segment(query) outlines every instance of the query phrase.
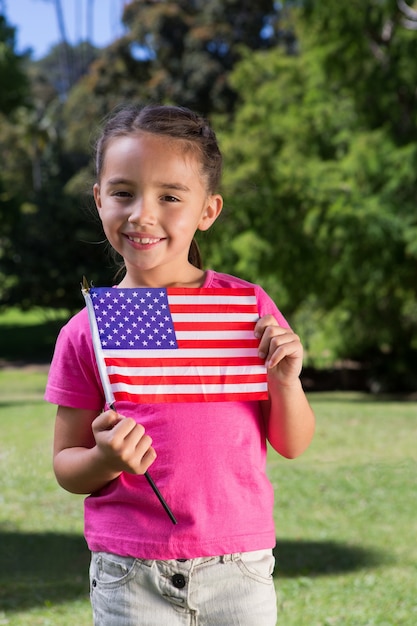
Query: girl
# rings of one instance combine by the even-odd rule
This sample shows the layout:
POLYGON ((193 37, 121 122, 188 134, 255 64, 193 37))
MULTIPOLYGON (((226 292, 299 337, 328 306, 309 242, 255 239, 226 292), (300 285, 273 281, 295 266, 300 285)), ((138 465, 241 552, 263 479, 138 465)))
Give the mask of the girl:
MULTIPOLYGON (((274 561, 273 489, 265 474, 267 439, 282 456, 292 458, 301 454, 311 442, 315 419, 301 386, 302 345, 263 289, 255 286, 259 315, 254 332, 259 341, 259 354, 267 366, 269 400, 259 401, 140 404, 122 401, 115 412, 106 406, 95 359, 86 309, 74 316, 59 334, 47 385, 46 400, 58 405, 54 444, 54 470, 59 484, 71 493, 90 494, 85 501, 85 535, 92 554, 90 577, 94 624, 102 626, 199 626, 273 626, 276 622, 276 601, 272 576, 274 561), (174 527, 142 476, 151 467, 164 496, 179 517, 174 527)), ((140 109, 128 107, 117 112, 108 122, 97 144, 96 159, 97 179, 93 194, 108 242, 123 258, 125 270, 119 288, 141 287, 230 288, 248 287, 249 282, 202 268, 194 233, 209 229, 222 211, 222 198, 218 191, 222 161, 214 133, 204 119, 181 107, 151 106, 140 109)))

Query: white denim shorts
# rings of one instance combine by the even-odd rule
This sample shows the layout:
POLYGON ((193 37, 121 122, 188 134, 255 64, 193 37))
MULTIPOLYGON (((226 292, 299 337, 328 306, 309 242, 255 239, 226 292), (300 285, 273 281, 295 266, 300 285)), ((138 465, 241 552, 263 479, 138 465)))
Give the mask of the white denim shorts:
POLYGON ((275 626, 277 618, 276 597, 272 575, 275 562, 271 549, 212 557, 204 557, 187 560, 168 560, 162 561, 135 559, 101 552, 92 554, 90 569, 90 593, 95 626, 275 626))

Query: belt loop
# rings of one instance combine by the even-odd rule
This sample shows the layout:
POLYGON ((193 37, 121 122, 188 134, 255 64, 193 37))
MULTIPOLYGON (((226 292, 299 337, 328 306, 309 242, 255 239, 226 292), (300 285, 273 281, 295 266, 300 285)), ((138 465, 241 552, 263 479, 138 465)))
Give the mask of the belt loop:
POLYGON ((223 563, 225 563, 237 561, 240 555, 240 553, 230 553, 232 554, 228 554, 222 555, 221 559, 223 563))

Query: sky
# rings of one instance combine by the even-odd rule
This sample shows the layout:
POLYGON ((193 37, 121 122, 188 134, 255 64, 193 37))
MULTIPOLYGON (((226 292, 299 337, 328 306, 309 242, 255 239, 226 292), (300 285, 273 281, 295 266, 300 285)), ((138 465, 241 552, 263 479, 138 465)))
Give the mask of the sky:
MULTIPOLYGON (((51 47, 60 41, 60 37, 55 10, 55 4, 53 0, 0 0, 0 14, 4 10, 8 23, 17 29, 16 34, 16 50, 20 53, 32 48, 32 58, 38 59, 47 54, 51 47)), ((107 45, 123 33, 123 27, 120 20, 124 4, 124 0, 94 0, 93 44, 100 48, 107 45)), ((74 44, 86 38, 86 0, 61 0, 64 13, 67 36, 70 43, 74 44)))

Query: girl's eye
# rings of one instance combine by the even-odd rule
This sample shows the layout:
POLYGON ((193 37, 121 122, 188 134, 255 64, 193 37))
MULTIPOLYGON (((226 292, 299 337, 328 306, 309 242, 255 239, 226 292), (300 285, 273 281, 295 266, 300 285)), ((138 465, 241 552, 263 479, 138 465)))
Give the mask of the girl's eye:
POLYGON ((118 190, 120 191, 115 191, 113 194, 113 196, 123 198, 129 198, 133 195, 130 192, 126 191, 118 190))
POLYGON ((162 197, 162 201, 176 203, 174 202, 179 202, 179 199, 175 197, 170 195, 167 195, 162 197))

